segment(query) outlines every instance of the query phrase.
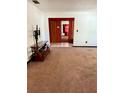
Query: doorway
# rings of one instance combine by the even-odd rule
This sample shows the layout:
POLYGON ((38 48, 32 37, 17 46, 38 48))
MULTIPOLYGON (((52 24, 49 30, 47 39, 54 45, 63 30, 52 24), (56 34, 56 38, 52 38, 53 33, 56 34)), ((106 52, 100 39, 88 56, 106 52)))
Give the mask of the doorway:
POLYGON ((61 42, 68 42, 69 36, 69 21, 61 21, 61 42))
POLYGON ((65 43, 69 42, 67 43, 73 43, 73 39, 74 25, 74 18, 49 18, 49 27, 50 39, 50 43, 56 43, 67 42, 65 43))

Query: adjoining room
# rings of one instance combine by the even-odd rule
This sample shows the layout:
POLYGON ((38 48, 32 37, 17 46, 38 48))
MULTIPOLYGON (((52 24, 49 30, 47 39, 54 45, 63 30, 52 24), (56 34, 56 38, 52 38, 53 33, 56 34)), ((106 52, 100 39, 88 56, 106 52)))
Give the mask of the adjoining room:
POLYGON ((61 45, 60 46, 63 44, 63 45, 67 45, 67 44, 71 46, 72 46, 73 42, 73 38, 74 28, 74 18, 49 18, 49 26, 50 40, 51 46, 61 45))

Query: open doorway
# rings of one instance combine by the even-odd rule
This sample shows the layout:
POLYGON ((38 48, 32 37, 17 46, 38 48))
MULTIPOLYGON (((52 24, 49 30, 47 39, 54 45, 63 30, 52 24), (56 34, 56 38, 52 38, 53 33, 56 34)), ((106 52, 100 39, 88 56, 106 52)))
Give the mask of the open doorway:
POLYGON ((68 42, 69 36, 69 21, 61 21, 61 42, 68 42))
POLYGON ((64 42, 69 43, 73 43, 73 39, 74 25, 74 18, 49 18, 49 25, 50 39, 50 43, 60 43, 64 42))

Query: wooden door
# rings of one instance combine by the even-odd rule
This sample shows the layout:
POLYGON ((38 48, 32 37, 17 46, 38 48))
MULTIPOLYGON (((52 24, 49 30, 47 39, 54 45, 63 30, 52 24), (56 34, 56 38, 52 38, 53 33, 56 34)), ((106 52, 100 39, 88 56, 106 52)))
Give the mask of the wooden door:
POLYGON ((74 27, 74 20, 70 20, 69 23, 69 36, 68 41, 71 43, 73 43, 73 39, 74 27))
POLYGON ((63 31, 65 34, 65 36, 68 36, 69 34, 69 24, 64 24, 63 27, 63 31))
POLYGON ((53 20, 49 20, 49 26, 50 30, 49 28, 50 32, 50 42, 53 43, 57 43, 61 42, 61 25, 60 21, 53 20))

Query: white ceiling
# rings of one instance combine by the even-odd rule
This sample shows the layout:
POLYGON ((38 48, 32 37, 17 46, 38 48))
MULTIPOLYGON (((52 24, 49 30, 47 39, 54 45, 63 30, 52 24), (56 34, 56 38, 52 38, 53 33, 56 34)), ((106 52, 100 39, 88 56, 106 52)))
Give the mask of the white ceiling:
MULTIPOLYGON (((49 12, 58 11, 80 11, 94 9, 92 10, 96 9, 97 5, 97 0, 37 0, 41 3, 40 4, 35 6, 39 7, 42 11, 44 11, 48 12, 49 10, 49 12)), ((31 1, 33 0, 29 0, 31 1)))

